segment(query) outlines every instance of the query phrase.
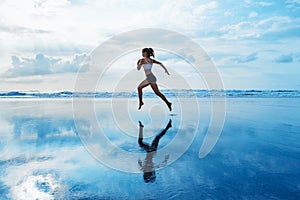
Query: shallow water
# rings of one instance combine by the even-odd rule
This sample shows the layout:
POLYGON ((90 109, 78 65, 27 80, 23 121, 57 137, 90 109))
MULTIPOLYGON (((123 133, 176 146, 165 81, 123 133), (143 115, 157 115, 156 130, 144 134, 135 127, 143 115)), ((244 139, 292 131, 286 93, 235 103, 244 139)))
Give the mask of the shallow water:
POLYGON ((300 98, 227 98, 226 118, 222 133, 212 151, 203 159, 199 159, 199 151, 211 119, 211 104, 208 98, 198 99, 199 116, 195 117, 195 110, 189 110, 190 115, 181 114, 181 108, 187 108, 192 104, 189 99, 182 100, 180 108, 174 98, 174 110, 170 116, 161 101, 156 98, 145 99, 145 106, 138 112, 136 98, 128 101, 119 98, 112 114, 109 99, 98 99, 94 102, 95 116, 104 134, 93 131, 93 123, 88 116, 82 115, 75 125, 73 116, 71 99, 0 99, 1 114, 0 119, 1 128, 0 133, 0 199, 243 199, 300 199, 300 193, 300 114, 300 98), (150 182, 144 181, 144 173, 139 164, 139 159, 144 163, 149 155, 138 143, 140 120, 144 125, 143 132, 144 142, 150 143, 167 125, 171 118, 173 124, 159 140, 157 151, 153 156, 152 165, 159 165, 153 174, 150 182), (119 149, 130 153, 122 154, 110 150, 103 141, 103 136, 119 149), (126 106, 128 116, 120 111, 126 106), (164 167, 164 158, 168 158, 164 167), (81 124, 84 128, 77 129, 81 124))

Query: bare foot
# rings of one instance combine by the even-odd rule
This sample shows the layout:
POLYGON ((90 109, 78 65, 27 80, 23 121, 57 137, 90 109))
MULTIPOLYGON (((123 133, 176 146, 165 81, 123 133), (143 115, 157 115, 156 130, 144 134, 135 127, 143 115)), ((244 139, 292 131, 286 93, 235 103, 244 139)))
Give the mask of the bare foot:
POLYGON ((168 125, 167 123, 167 128, 171 128, 172 126, 172 120, 170 118, 168 125))
POLYGON ((170 111, 172 111, 172 106, 171 108, 172 104, 170 101, 167 105, 170 111))
POLYGON ((139 106, 138 110, 142 109, 141 108, 144 104, 142 101, 139 105, 139 106))
POLYGON ((144 127, 144 126, 141 121, 139 121, 139 125, 140 127, 144 127))

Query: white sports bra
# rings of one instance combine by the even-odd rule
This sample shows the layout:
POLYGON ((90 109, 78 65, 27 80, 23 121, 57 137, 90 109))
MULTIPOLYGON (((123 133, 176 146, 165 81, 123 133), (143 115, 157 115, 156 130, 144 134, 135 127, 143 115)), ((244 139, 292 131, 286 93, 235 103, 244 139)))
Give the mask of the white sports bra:
POLYGON ((144 69, 147 70, 151 70, 152 68, 152 63, 145 63, 147 64, 143 64, 144 69))

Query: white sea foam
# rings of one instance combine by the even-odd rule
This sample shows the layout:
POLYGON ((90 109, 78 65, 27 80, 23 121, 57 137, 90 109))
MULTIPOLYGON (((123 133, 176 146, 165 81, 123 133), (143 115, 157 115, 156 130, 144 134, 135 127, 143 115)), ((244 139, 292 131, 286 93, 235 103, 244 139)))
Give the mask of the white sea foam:
MULTIPOLYGON (((215 97, 240 98, 246 97, 247 98, 300 98, 300 90, 226 90, 222 91, 218 90, 163 90, 161 91, 169 97, 185 97, 187 98, 196 96, 200 98, 215 97)), ((52 93, 40 92, 30 92, 14 91, 9 92, 0 92, 0 98, 137 98, 137 92, 77 92, 65 91, 52 93)), ((143 93, 145 98, 150 98, 155 97, 155 93, 147 91, 143 93)))

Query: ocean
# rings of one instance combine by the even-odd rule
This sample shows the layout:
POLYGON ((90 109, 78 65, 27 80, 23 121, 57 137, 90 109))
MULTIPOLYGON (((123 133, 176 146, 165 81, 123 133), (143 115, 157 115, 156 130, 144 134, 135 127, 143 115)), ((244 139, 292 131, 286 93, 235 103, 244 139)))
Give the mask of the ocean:
POLYGON ((150 92, 145 93, 144 106, 139 111, 137 97, 135 92, 112 93, 108 92, 95 93, 89 92, 82 93, 64 92, 51 93, 29 92, 1 92, 0 97, 0 199, 300 199, 300 92, 296 90, 235 90, 225 91, 187 90, 173 91, 163 91, 173 104, 173 109, 170 113, 161 100, 150 92), (205 142, 212 147, 204 157, 199 154, 205 142), (209 128, 213 123, 221 123, 220 134, 209 128), (212 111, 215 105, 225 107, 212 111), (214 116, 219 116, 216 122, 214 116))

